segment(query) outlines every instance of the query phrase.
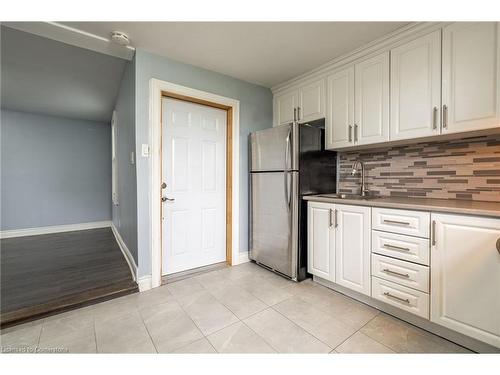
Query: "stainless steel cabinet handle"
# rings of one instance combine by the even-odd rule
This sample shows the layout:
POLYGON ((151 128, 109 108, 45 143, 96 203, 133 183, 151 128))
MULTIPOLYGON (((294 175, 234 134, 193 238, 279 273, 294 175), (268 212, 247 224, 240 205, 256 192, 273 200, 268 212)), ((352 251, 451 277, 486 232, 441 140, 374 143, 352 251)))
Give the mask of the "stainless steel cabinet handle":
POLYGON ((333 210, 331 209, 329 209, 329 227, 331 228, 333 226, 333 222, 332 218, 333 214, 333 210))
POLYGON ((382 272, 383 272, 397 276, 405 278, 409 278, 411 276, 408 274, 404 274, 394 271, 393 271, 389 269, 383 269, 382 272))
POLYGON ((410 249, 408 248, 398 246, 389 244, 383 244, 383 247, 390 249, 405 251, 410 251, 410 249))
POLYGON ((436 244, 436 223, 433 219, 432 224, 431 232, 432 242, 432 246, 435 246, 436 244))
POLYGON ((500 254, 500 238, 498 238, 496 244, 496 248, 499 254, 500 254))
POLYGON ((299 107, 297 107, 297 121, 300 121, 300 112, 301 108, 299 107))
POLYGON ((392 298, 398 301, 408 304, 410 304, 410 303, 409 299, 404 299, 393 295, 388 292, 384 292, 383 294, 388 297, 392 298))
POLYGON ((433 129, 437 129, 437 121, 438 107, 436 106, 434 106, 433 111, 433 120, 432 118, 433 129))
POLYGON ((293 122, 296 122, 296 117, 297 119, 296 113, 297 115, 297 108, 295 108, 293 109, 294 113, 293 118, 293 122))
POLYGON ((335 228, 339 227, 338 226, 338 220, 337 213, 337 209, 335 209, 334 212, 334 218, 335 228))
POLYGON ((357 142, 358 140, 358 134, 357 129, 358 131, 358 125, 356 124, 354 124, 354 142, 357 142))
POLYGON ((348 141, 351 142, 352 142, 352 125, 348 125, 348 141))
POLYGON ((409 226, 411 224, 408 222, 398 221, 394 220, 384 219, 383 222, 389 224, 407 225, 409 226))
POLYGON ((443 128, 445 128, 446 129, 448 125, 448 109, 447 105, 443 105, 443 115, 442 113, 443 118, 442 122, 443 124, 443 128))
POLYGON ((172 202, 176 200, 174 198, 162 197, 161 200, 162 202, 166 202, 167 201, 172 202))

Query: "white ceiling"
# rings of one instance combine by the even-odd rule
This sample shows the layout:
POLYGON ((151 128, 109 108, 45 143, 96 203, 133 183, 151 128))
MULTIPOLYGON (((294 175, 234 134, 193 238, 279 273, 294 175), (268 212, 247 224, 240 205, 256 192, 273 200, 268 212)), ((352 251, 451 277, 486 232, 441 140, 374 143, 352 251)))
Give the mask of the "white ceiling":
POLYGON ((62 43, 2 26, 1 31, 1 101, 2 108, 69 118, 110 122, 126 61, 118 58, 62 43))
POLYGON ((110 31, 123 31, 129 35, 132 46, 180 61, 268 87, 281 83, 368 43, 407 24, 406 22, 246 22, 125 22, 66 22, 68 26, 109 39, 110 31))

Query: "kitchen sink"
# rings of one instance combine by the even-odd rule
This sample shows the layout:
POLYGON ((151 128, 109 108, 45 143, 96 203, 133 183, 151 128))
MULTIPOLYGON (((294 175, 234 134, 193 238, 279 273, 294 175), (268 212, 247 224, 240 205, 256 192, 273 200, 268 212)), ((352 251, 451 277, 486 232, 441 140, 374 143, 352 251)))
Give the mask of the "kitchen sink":
POLYGON ((321 194, 316 196, 318 197, 336 199, 341 199, 360 200, 367 200, 379 198, 379 196, 373 195, 364 196, 353 194, 339 194, 336 193, 332 194, 321 194))

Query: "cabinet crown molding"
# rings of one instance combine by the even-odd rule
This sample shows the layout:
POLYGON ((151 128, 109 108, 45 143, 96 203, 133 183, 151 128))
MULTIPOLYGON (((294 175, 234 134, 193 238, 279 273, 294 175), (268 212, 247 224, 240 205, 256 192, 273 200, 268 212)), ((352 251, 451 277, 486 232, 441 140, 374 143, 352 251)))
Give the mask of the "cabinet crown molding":
POLYGON ((298 85, 303 84, 310 80, 321 78, 330 72, 343 66, 370 57, 375 54, 388 50, 408 41, 415 38, 443 27, 453 22, 413 22, 367 44, 339 57, 335 58, 324 64, 307 72, 272 87, 271 91, 275 94, 289 90, 298 85))

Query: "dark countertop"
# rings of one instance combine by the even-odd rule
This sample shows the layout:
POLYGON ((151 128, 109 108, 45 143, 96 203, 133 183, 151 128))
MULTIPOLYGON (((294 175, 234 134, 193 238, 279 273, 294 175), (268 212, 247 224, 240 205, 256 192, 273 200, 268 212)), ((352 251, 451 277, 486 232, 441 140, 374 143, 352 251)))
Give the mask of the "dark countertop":
POLYGON ((382 197, 367 199, 340 198, 326 194, 321 194, 317 195, 303 196, 304 200, 329 203, 334 203, 365 206, 425 211, 451 213, 495 217, 500 218, 500 202, 492 202, 465 200, 456 200, 424 198, 388 197, 382 197))

